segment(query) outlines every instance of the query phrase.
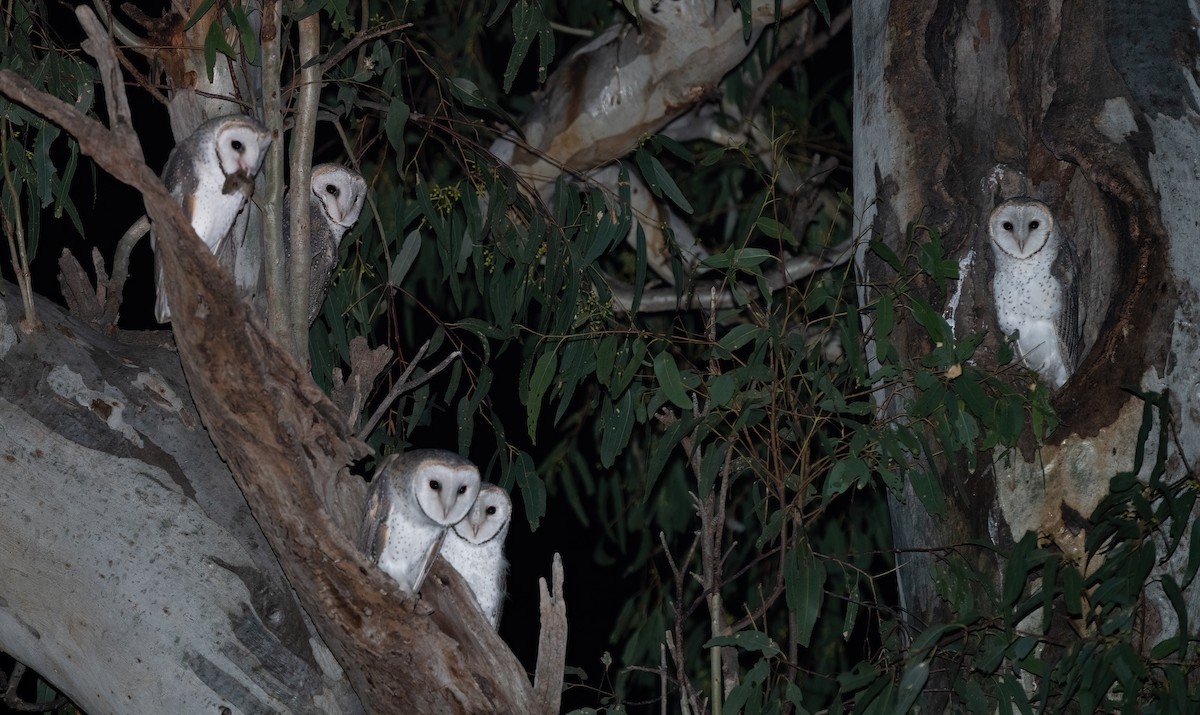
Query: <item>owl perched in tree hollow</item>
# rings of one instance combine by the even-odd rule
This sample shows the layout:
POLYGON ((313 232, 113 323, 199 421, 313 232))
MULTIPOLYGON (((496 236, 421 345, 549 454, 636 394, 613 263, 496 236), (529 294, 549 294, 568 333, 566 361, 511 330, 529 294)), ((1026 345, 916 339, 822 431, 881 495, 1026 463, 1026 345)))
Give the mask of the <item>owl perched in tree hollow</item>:
MULTIPOLYGON (((248 195, 253 192, 253 176, 257 173, 271 140, 269 132, 253 118, 242 116, 227 116, 213 119, 199 126, 193 133, 177 144, 171 152, 162 176, 163 181, 197 234, 213 254, 219 256, 229 232, 248 195)), ((155 315, 158 321, 164 323, 170 320, 161 261, 156 252, 156 294, 155 315)), ((151 233, 151 246, 156 247, 156 238, 151 233)))
POLYGON ((359 547, 409 594, 417 592, 448 529, 463 519, 476 501, 481 486, 478 469, 469 461, 453 453, 441 450, 423 449, 406 452, 382 464, 370 487, 366 512, 359 536, 359 547))
MULTIPOLYGON (((312 260, 310 265, 308 322, 312 323, 318 315, 328 290, 342 237, 358 221, 366 196, 366 182, 360 174, 339 164, 325 163, 312 167, 310 186, 310 249, 312 260)), ((287 266, 291 266, 290 217, 285 213, 283 226, 284 248, 287 266)), ((290 201, 285 200, 285 206, 290 207, 290 201)))
POLYGON ((1068 309, 1075 299, 1069 281, 1064 281, 1061 270, 1056 274, 1055 270, 1064 242, 1056 229, 1052 213, 1046 204, 1026 196, 1003 201, 992 213, 989 222, 989 235, 995 259, 995 270, 992 285, 999 328, 1006 336, 1018 331, 1017 349, 1025 364, 1055 388, 1061 387, 1067 380, 1074 367, 1074 311, 1068 309))
POLYGON ((486 483, 481 489, 475 503, 466 517, 451 529, 442 545, 441 554, 465 579, 483 613, 494 629, 498 627, 505 595, 507 564, 504 554, 504 544, 512 514, 511 500, 505 489, 486 483))

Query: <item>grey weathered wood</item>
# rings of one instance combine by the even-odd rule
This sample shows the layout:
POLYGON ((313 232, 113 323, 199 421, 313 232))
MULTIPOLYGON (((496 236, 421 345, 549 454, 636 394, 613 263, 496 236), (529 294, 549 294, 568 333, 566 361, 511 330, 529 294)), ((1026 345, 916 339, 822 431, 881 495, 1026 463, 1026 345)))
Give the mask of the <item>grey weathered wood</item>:
POLYGON ((353 713, 362 709, 325 646, 315 638, 245 502, 201 425, 173 353, 108 338, 41 299, 37 300, 46 330, 18 339, 7 318, 20 314, 16 291, 7 290, 0 313, 0 365, 0 551, 6 574, 0 581, 0 648, 40 672, 89 713, 168 712, 262 712, 353 713))

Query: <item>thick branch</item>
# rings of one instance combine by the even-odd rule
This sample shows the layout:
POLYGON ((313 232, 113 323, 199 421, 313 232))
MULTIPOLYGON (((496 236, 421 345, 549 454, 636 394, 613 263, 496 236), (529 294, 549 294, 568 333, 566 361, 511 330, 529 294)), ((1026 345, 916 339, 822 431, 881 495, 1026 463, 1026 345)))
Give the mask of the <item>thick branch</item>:
MULTIPOLYGON (((689 293, 679 298, 674 287, 644 292, 636 312, 645 313, 701 309, 701 297, 709 294, 712 289, 718 290, 715 309, 727 309, 737 306, 736 296, 724 279, 701 282, 689 293)), ((789 257, 779 269, 766 274, 768 291, 773 292, 779 290, 819 271, 846 263, 854 256, 855 241, 848 241, 818 253, 789 257)), ((620 314, 628 313, 632 308, 634 287, 610 281, 613 298, 613 311, 620 314)), ((746 283, 737 287, 744 295, 755 295, 758 291, 757 284, 746 283)))
POLYGON ((264 221, 262 232, 262 249, 268 323, 273 334, 279 338, 289 335, 288 324, 289 312, 286 289, 286 271, 281 223, 284 192, 284 161, 282 99, 279 79, 281 68, 281 19, 278 4, 284 0, 263 0, 263 20, 260 40, 263 56, 263 102, 264 122, 273 137, 263 169, 267 179, 267 190, 262 202, 264 221))
POLYGON ((289 296, 288 321, 288 340, 293 356, 304 365, 308 362, 309 293, 309 266, 311 262, 309 212, 312 159, 317 112, 321 83, 321 66, 317 60, 320 50, 320 35, 319 14, 313 13, 299 21, 299 52, 302 68, 293 135, 289 200, 290 234, 287 238, 291 253, 287 271, 289 296))

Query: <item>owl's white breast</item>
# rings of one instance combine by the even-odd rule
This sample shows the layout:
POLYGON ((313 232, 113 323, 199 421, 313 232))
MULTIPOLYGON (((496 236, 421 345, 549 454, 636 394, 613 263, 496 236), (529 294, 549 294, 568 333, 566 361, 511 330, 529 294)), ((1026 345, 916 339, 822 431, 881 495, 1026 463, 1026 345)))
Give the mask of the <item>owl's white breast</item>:
POLYGON ((412 586, 420 574, 426 556, 430 548, 441 532, 441 528, 431 524, 413 520, 401 511, 396 511, 388 515, 388 522, 386 542, 380 552, 377 565, 395 580, 407 591, 412 592, 412 586))
POLYGON ((207 166, 199 173, 198 180, 197 195, 206 198, 201 202, 197 202, 191 220, 192 225, 196 232, 215 255, 231 228, 245 200, 245 196, 239 190, 228 194, 221 193, 225 183, 225 177, 215 165, 211 167, 207 166))
POLYGON ((507 566, 503 553, 503 540, 496 539, 480 545, 473 545, 450 530, 442 547, 441 555, 463 576, 485 616, 493 626, 497 625, 500 608, 504 595, 504 577, 507 566))
POLYGON ((1062 312, 1063 302, 1063 288, 1051 270, 1057 251, 1045 250, 1029 259, 1016 259, 997 251, 993 288, 999 327, 1006 333, 1021 329, 1021 325, 1033 320, 1048 321, 1057 321, 1062 312))

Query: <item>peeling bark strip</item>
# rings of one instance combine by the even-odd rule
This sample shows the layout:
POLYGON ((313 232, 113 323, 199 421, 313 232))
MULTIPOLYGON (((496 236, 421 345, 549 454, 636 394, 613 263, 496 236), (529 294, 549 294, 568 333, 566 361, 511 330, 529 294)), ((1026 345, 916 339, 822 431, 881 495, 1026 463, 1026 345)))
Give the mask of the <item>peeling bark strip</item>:
POLYGON ((237 296, 234 285, 201 243, 160 181, 143 162, 140 146, 131 128, 112 46, 85 6, 77 11, 89 34, 87 49, 101 64, 110 111, 117 122, 111 131, 60 101, 40 93, 13 72, 0 71, 0 91, 47 117, 76 137, 81 149, 112 175, 143 192, 147 211, 159 238, 179 354, 196 405, 212 439, 227 463, 307 614, 345 672, 367 711, 378 713, 527 713, 539 711, 531 686, 519 662, 487 624, 459 579, 449 575, 426 586, 425 596, 438 606, 432 617, 418 615, 389 578, 369 564, 353 545, 350 518, 361 508, 365 485, 342 472, 347 463, 365 452, 365 446, 353 438, 343 416, 285 350, 275 344, 237 296))

